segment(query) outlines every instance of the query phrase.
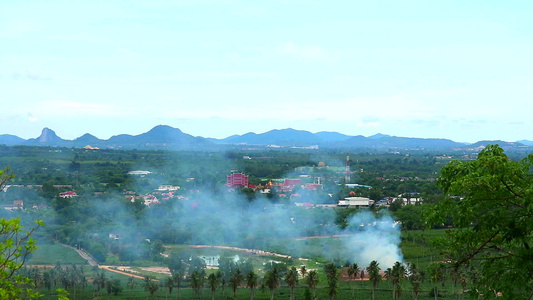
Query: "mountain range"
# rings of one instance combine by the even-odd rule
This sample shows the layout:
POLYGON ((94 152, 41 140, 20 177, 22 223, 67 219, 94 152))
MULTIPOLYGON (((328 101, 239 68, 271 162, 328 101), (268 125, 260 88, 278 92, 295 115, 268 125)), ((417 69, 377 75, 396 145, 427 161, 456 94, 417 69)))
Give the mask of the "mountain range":
POLYGON ((401 137, 379 134, 367 137, 361 135, 351 136, 335 132, 324 132, 312 133, 308 131, 291 129, 273 130, 259 134, 251 132, 241 135, 235 135, 222 139, 196 137, 183 132, 179 129, 164 125, 158 125, 147 132, 137 135, 122 134, 113 136, 106 141, 87 133, 73 140, 66 140, 61 138, 52 130, 45 127, 39 137, 26 140, 16 136, 7 134, 0 135, 0 143, 10 146, 14 145, 70 147, 80 148, 89 145, 93 147, 119 149, 158 149, 181 150, 208 150, 237 145, 248 145, 278 147, 344 148, 401 149, 427 149, 450 148, 474 148, 496 143, 505 148, 516 148, 533 147, 533 141, 523 140, 515 142, 497 141, 481 141, 471 144, 456 142, 448 139, 428 138, 417 138, 401 137))

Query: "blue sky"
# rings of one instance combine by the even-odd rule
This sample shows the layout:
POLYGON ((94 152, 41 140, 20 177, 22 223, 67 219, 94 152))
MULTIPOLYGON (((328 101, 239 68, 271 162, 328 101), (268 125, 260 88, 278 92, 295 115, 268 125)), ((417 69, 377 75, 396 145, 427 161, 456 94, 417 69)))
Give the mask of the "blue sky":
POLYGON ((119 133, 140 134, 159 124, 170 125, 192 135, 220 138, 250 132, 260 133, 273 129, 292 128, 311 131, 335 131, 350 135, 371 135, 379 133, 401 136, 447 138, 463 142, 500 139, 510 141, 533 138, 533 17, 533 1, 244 1, 53 1, 13 1, 0 1, 0 134, 14 134, 24 138, 37 137, 45 126, 64 138, 73 139, 87 132, 104 139, 119 133))

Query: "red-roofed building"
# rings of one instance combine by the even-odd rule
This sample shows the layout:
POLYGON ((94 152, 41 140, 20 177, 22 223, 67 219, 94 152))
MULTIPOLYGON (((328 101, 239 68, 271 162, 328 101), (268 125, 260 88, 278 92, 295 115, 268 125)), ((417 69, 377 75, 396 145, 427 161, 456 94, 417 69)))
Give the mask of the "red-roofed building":
POLYGON ((234 173, 232 174, 227 176, 227 186, 232 188, 237 187, 247 187, 249 183, 249 181, 248 183, 249 178, 248 176, 242 173, 234 173))
POLYGON ((64 198, 71 198, 79 196, 77 195, 78 194, 72 191, 67 191, 69 192, 64 192, 59 194, 59 197, 64 198))
POLYGON ((284 186, 287 186, 294 187, 301 184, 302 180, 300 179, 285 179, 284 184, 284 186))
POLYGON ((311 183, 313 184, 307 184, 305 185, 305 189, 309 190, 313 190, 314 191, 319 189, 317 188, 323 188, 323 185, 321 184, 311 183))

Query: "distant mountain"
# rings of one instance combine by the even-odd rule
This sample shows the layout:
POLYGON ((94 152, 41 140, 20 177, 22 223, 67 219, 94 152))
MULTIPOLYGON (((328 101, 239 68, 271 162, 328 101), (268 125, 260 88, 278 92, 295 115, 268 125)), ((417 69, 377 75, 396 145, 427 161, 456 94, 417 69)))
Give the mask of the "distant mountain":
POLYGON ((240 144, 263 145, 271 145, 294 146, 306 146, 315 145, 323 143, 323 140, 317 135, 307 131, 299 130, 288 128, 289 129, 273 130, 260 134, 252 133, 248 133, 241 136, 235 135, 222 140, 220 141, 224 143, 240 144))
POLYGON ((524 146, 524 144, 516 142, 508 142, 500 140, 482 140, 484 141, 479 141, 473 144, 472 144, 468 146, 473 148, 478 147, 482 147, 480 146, 486 147, 487 145, 496 144, 503 148, 508 148, 524 146))
POLYGON ((515 141, 518 143, 529 146, 533 146, 533 141, 527 140, 518 140, 520 141, 515 141))
POLYGON ((379 133, 368 137, 370 139, 376 139, 385 138, 392 137, 389 135, 379 133))
POLYGON ((335 142, 344 141, 352 137, 347 135, 334 132, 326 132, 322 131, 324 132, 318 132, 314 135, 316 136, 322 140, 324 142, 335 142))
POLYGON ((94 136, 88 133, 87 133, 79 137, 74 140, 73 139, 73 144, 77 146, 81 146, 81 147, 89 145, 94 146, 98 146, 103 144, 104 142, 105 141, 101 140, 94 136))
POLYGON ((105 142, 109 146, 124 148, 128 149, 135 148, 153 148, 182 149, 197 149, 203 147, 209 147, 213 145, 213 143, 202 137, 197 137, 184 133, 179 129, 164 125, 159 125, 145 133, 135 136, 123 134, 121 135, 113 136, 105 142))
POLYGON ((25 142, 25 140, 17 136, 8 134, 2 134, 4 135, 0 135, 0 144, 9 145, 7 146, 21 144, 25 142))
POLYGON ((497 144, 506 149, 519 149, 529 151, 529 147, 533 147, 533 141, 504 142, 499 140, 487 141, 482 141, 472 144, 459 143, 448 139, 424 138, 413 138, 392 136, 380 133, 367 137, 361 135, 351 136, 335 132, 322 132, 312 133, 308 131, 289 128, 278 130, 273 130, 259 134, 251 132, 241 135, 233 135, 223 139, 208 139, 201 137, 197 137, 184 133, 180 129, 165 125, 158 125, 147 132, 137 135, 122 134, 113 136, 107 140, 102 140, 88 133, 73 140, 65 140, 61 138, 52 130, 44 127, 40 136, 36 138, 25 140, 16 136, 7 134, 0 135, 0 144, 13 145, 47 146, 64 147, 83 147, 88 145, 101 148, 128 149, 157 149, 180 150, 194 150, 199 151, 206 150, 227 149, 236 145, 242 144, 262 146, 275 145, 283 147, 295 147, 318 146, 322 148, 356 148, 361 149, 365 148, 374 149, 430 149, 451 148, 462 149, 482 147, 491 144, 497 144))
POLYGON ((30 145, 34 145, 38 146, 42 145, 49 146, 67 146, 69 145, 71 141, 65 140, 57 136, 55 132, 52 130, 48 128, 44 128, 40 136, 34 139, 28 139, 25 143, 25 144, 30 145))
POLYGON ((459 143, 446 139, 431 139, 415 138, 399 137, 379 134, 369 137, 357 136, 353 137, 342 143, 336 143, 335 146, 339 147, 343 146, 349 148, 399 148, 408 149, 421 148, 425 149, 430 148, 453 148, 464 147, 466 144, 459 143))

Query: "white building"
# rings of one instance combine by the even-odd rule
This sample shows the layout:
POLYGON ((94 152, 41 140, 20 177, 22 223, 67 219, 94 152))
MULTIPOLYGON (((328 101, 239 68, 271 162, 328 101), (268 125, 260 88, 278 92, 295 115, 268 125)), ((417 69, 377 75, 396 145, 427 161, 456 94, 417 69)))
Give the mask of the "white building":
POLYGON ((152 173, 153 172, 140 170, 134 170, 136 171, 131 171, 127 173, 130 175, 132 175, 145 176, 152 173))
POLYGON ((170 191, 168 192, 172 191, 176 191, 180 189, 180 187, 179 186, 167 185, 160 185, 156 191, 170 191))
POLYGON ((348 197, 343 200, 339 200, 338 205, 338 207, 347 208, 360 208, 367 207, 371 206, 374 202, 374 200, 370 200, 369 198, 363 197, 348 197))

